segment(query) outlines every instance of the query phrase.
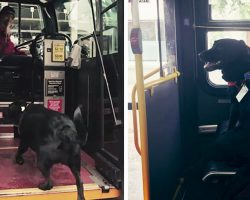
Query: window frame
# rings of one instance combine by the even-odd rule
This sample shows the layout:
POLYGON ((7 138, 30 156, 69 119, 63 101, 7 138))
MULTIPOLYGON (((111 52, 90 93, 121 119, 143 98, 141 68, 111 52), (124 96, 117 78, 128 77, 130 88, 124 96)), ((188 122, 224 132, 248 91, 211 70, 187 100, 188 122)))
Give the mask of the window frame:
POLYGON ((194 24, 194 28, 196 36, 196 68, 197 78, 200 83, 201 87, 211 94, 217 95, 221 95, 226 96, 227 94, 227 85, 219 85, 215 84, 210 80, 208 76, 208 72, 205 72, 203 68, 204 63, 199 60, 198 54, 205 49, 207 49, 207 33, 211 31, 250 31, 250 19, 247 21, 232 20, 228 21, 216 20, 211 20, 209 11, 209 0, 195 0, 195 8, 194 13, 195 19, 194 24))

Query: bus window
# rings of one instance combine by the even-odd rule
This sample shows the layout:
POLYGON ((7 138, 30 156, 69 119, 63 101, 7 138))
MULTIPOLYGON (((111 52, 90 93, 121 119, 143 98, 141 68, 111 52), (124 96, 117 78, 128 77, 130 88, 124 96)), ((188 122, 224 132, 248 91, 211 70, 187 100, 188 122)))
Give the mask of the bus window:
MULTIPOLYGON (((58 28, 59 32, 66 34, 70 36, 73 42, 82 37, 88 36, 93 33, 94 28, 92 14, 90 4, 88 1, 84 0, 79 0, 81 1, 76 1, 66 2, 56 7, 56 12, 58 24, 58 28)), ((87 57, 91 58, 96 56, 95 51, 95 44, 94 39, 90 37, 90 38, 81 41, 77 43, 82 46, 86 53, 85 53, 87 57)), ((93 2, 94 11, 95 13, 95 2, 93 2)))
MULTIPOLYGON (((62 4, 56 8, 56 13, 58 21, 58 26, 59 32, 69 35, 73 41, 77 40, 78 38, 82 36, 86 36, 93 32, 94 29, 92 16, 91 9, 89 2, 85 0, 80 0, 78 1, 74 1, 66 2, 62 4)), ((95 8, 95 4, 93 7, 95 8)))
POLYGON ((22 43, 29 40, 34 39, 37 34, 42 32, 40 31, 43 30, 44 27, 43 20, 40 7, 36 5, 33 5, 21 4, 21 27, 20 25, 21 32, 20 39, 20 43, 22 43))
MULTIPOLYGON (((231 0, 227 1, 209 0, 208 3, 208 9, 209 13, 208 18, 209 16, 207 23, 209 23, 207 32, 206 33, 207 45, 206 43, 207 48, 211 48, 215 40, 226 38, 230 38, 239 40, 243 40, 248 45, 250 45, 250 41, 249 37, 250 35, 248 29, 244 30, 244 27, 249 27, 250 15, 248 11, 250 7, 250 1, 235 1, 231 0), (230 27, 238 26, 240 25, 240 30, 234 30, 230 27), (218 29, 209 29, 210 24, 213 28, 218 26, 218 29), (225 27, 228 30, 221 30, 225 27)), ((208 73, 208 81, 211 85, 216 87, 219 86, 224 86, 228 84, 222 78, 221 71, 219 70, 208 73)))
POLYGON ((249 11, 250 5, 250 1, 236 1, 232 0, 226 1, 219 0, 221 1, 215 0, 209 0, 210 16, 210 20, 228 20, 249 21, 250 19, 250 15, 249 11))
POLYGON ((104 0, 102 3, 102 9, 105 9, 113 3, 117 1, 115 0, 104 0))

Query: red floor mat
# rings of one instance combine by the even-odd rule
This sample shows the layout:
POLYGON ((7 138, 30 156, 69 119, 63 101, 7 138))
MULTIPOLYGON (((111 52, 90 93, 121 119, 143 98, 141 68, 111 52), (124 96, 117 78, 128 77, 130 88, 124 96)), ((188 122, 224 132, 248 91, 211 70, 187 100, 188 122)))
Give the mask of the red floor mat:
MULTIPOLYGON (((7 189, 28 188, 32 188, 37 187, 38 184, 43 182, 43 178, 40 172, 36 167, 36 157, 34 152, 29 151, 24 154, 25 163, 23 165, 19 165, 14 162, 14 157, 16 150, 4 150, 0 152, 0 189, 7 189)), ((70 170, 67 166, 60 164, 55 164, 51 171, 51 178, 55 186, 70 185, 75 185, 75 180, 70 170)), ((82 166, 81 171, 81 177, 84 183, 94 183, 90 177, 91 174, 85 169, 82 166)), ((85 157, 85 153, 82 153, 82 156, 85 157)))

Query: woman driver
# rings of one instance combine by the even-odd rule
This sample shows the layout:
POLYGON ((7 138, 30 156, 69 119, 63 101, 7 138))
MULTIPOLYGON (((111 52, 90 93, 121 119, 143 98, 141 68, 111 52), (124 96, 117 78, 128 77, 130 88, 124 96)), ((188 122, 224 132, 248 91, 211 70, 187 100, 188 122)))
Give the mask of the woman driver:
POLYGON ((15 17, 15 13, 14 9, 9 6, 4 6, 0 12, 0 57, 7 55, 13 55, 11 54, 21 55, 25 55, 25 53, 15 48, 15 47, 14 43, 10 40, 11 30, 13 26, 13 22, 15 17))

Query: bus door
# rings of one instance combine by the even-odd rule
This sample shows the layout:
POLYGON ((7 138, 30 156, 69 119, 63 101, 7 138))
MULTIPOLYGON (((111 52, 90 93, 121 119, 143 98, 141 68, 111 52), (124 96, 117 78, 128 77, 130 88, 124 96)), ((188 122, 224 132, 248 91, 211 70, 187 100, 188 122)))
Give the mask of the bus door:
MULTIPOLYGON (((134 87, 138 95, 138 103, 139 115, 145 109, 146 113, 146 132, 141 131, 139 136, 135 136, 136 148, 141 155, 142 163, 143 189, 144 195, 144 199, 171 199, 174 193, 175 188, 178 182, 178 178, 180 174, 181 164, 181 144, 180 129, 179 86, 179 76, 177 60, 176 37, 175 14, 175 1, 153 1, 155 2, 138 3, 140 8, 144 10, 140 14, 140 22, 142 37, 142 51, 140 52, 136 42, 137 40, 138 27, 132 27, 137 24, 134 18, 137 14, 133 6, 137 3, 131 4, 133 12, 131 22, 132 30, 130 35, 130 39, 133 53, 136 55, 135 58, 136 67, 140 67, 139 55, 142 53, 143 59, 143 70, 146 71, 144 77, 144 83, 146 107, 143 109, 142 103, 139 98, 139 92, 140 77, 136 74, 137 83, 134 87), (152 19, 142 13, 146 13, 148 8, 152 14, 152 19), (155 67, 150 70, 147 69, 153 64, 155 67), (145 141, 142 135, 147 133, 145 141), (147 169, 148 163, 149 172, 147 169)), ((134 117, 136 113, 135 109, 137 106, 132 102, 134 117)), ((135 103, 134 91, 133 89, 132 99, 135 103)), ((134 133, 138 132, 136 126, 134 126, 134 133)), ((130 165, 133 163, 129 160, 130 165)), ((140 130, 144 128, 140 126, 140 130)))
POLYGON ((92 156, 95 161, 97 170, 109 181, 118 188, 121 188, 123 176, 123 142, 124 138, 123 131, 123 91, 123 72, 123 1, 110 1, 106 0, 100 1, 91 1, 82 0, 78 1, 72 1, 66 2, 57 7, 57 13, 59 29, 60 32, 70 35, 73 43, 81 46, 82 57, 80 67, 66 71, 66 82, 71 83, 66 86, 66 111, 70 116, 78 105, 82 105, 82 110, 85 116, 89 134, 85 150, 92 156), (83 9, 80 12, 79 8, 83 9))

